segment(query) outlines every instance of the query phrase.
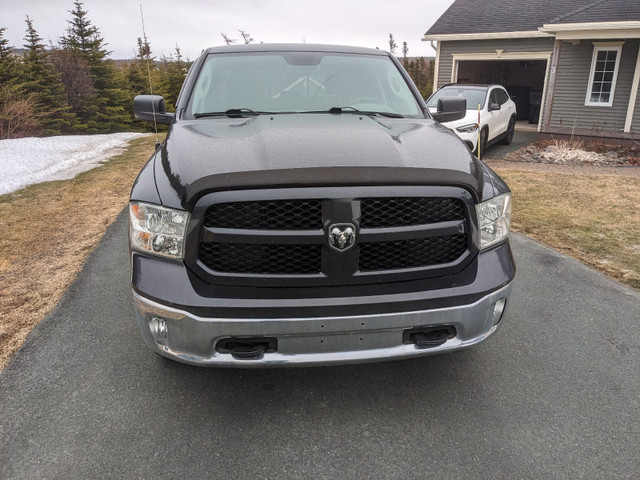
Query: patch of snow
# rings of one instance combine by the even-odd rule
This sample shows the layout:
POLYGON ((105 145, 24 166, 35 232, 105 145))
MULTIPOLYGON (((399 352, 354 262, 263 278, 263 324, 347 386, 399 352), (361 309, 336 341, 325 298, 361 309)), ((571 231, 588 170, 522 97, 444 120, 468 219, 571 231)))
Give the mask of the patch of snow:
POLYGON ((69 179, 82 172, 87 171, 98 166, 113 156, 122 152, 130 140, 146 135, 141 133, 118 133, 114 134, 84 135, 0 140, 0 195, 10 193, 26 186, 46 181, 69 179))

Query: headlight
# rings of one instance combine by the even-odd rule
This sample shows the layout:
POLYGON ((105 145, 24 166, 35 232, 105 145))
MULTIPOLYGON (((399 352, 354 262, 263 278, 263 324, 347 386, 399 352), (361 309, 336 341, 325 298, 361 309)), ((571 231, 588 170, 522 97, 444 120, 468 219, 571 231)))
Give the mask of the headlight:
POLYGON ((478 128, 478 123, 473 123, 475 124, 464 125, 466 126, 457 127, 456 130, 461 133, 472 133, 476 132, 478 128))
POLYGON ((182 211, 139 202, 131 202, 129 206, 130 216, 130 244, 133 249, 147 253, 177 260, 182 260, 184 255, 184 243, 186 230, 189 220, 189 212, 182 211))
POLYGON ((480 234, 480 248, 485 249, 501 241, 507 237, 510 229, 511 213, 511 195, 508 193, 493 198, 480 204, 476 205, 476 209, 480 234))

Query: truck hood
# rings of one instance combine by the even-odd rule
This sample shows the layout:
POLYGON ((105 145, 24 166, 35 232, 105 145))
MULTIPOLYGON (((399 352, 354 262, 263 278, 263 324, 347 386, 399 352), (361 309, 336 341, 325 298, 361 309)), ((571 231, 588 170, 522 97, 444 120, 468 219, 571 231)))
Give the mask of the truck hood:
POLYGON ((156 184, 161 201, 166 206, 190 210, 200 196, 214 191, 252 188, 361 185, 455 185, 465 187, 477 199, 482 199, 483 171, 477 160, 451 131, 431 119, 395 119, 343 113, 339 114, 296 114, 262 115, 246 118, 209 118, 176 122, 172 126, 165 142, 156 156, 155 165, 156 184))

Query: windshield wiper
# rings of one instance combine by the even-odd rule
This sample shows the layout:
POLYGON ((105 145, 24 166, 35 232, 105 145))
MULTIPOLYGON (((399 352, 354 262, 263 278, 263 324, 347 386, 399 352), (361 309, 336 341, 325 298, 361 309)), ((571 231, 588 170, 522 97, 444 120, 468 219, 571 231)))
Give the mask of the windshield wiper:
POLYGON ((344 107, 332 107, 328 110, 308 111, 299 113, 327 113, 336 114, 347 113, 360 114, 370 116, 374 116, 378 115, 393 118, 404 118, 404 115, 399 114, 391 112, 369 111, 363 111, 351 106, 344 107))
POLYGON ((271 112, 257 112, 251 109, 247 108, 234 108, 225 110, 224 112, 206 112, 193 114, 195 118, 212 117, 221 116, 225 116, 234 118, 238 118, 248 116, 256 116, 262 114, 269 113, 271 112))

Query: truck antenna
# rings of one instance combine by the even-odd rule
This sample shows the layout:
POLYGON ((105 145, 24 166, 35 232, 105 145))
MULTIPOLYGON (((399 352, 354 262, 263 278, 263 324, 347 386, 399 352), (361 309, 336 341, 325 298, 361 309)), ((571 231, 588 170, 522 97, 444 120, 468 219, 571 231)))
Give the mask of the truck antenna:
MULTIPOLYGON (((141 19, 143 35, 143 46, 145 54, 148 74, 149 86, 149 90, 151 95, 153 95, 152 81, 151 76, 151 70, 150 49, 148 45, 144 21, 143 6, 141 2, 140 7, 141 19)), ((151 101, 154 124, 154 129, 156 137, 156 148, 160 145, 158 133, 158 129, 157 125, 155 107, 155 102, 151 101)))

